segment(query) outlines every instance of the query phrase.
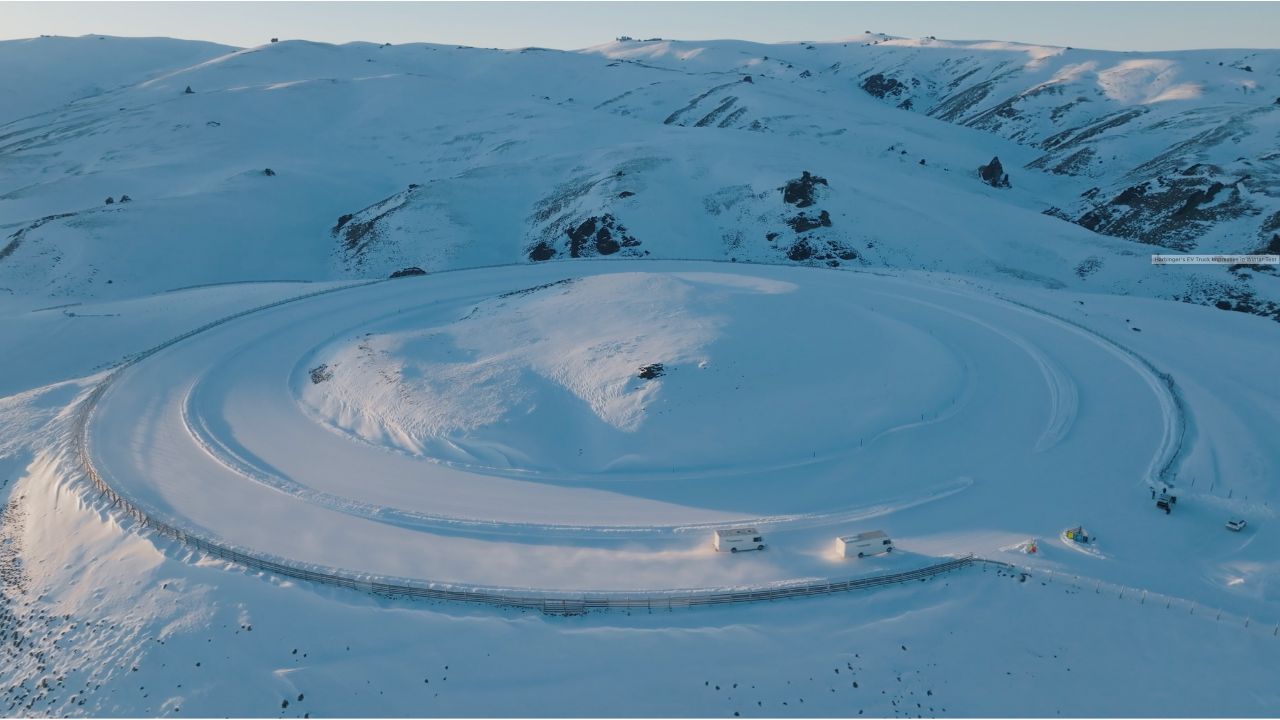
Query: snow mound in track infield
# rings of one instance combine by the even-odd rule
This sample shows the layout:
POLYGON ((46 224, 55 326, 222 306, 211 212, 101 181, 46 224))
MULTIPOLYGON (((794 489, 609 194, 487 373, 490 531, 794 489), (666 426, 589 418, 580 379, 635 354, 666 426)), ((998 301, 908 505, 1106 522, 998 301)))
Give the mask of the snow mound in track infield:
POLYGON ((932 412, 954 398, 963 376, 959 361, 926 331, 896 320, 865 303, 783 281, 735 274, 630 272, 572 279, 485 298, 464 306, 414 308, 337 338, 306 361, 320 373, 300 373, 299 400, 322 421, 371 442, 446 461, 504 468, 583 473, 725 468, 729 458, 734 466, 790 464, 830 453, 874 432, 932 412))

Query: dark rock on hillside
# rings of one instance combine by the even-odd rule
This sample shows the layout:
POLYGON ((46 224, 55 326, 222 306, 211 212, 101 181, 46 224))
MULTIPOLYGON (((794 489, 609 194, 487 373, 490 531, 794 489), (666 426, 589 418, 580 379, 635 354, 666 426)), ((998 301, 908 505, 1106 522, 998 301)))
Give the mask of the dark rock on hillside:
POLYGON ((533 261, 547 260, 557 256, 577 258, 618 254, 628 257, 641 257, 649 253, 640 249, 641 244, 612 212, 615 205, 631 205, 626 199, 635 195, 635 190, 627 189, 631 177, 643 174, 666 161, 653 158, 639 158, 622 164, 602 173, 572 177, 536 203, 529 217, 524 253, 533 261))
POLYGON ((419 190, 412 190, 395 194, 357 212, 340 216, 331 233, 341 241, 342 249, 348 261, 361 266, 372 248, 384 234, 384 220, 406 206, 410 199, 419 190))
MULTIPOLYGON (((569 222, 563 231, 563 237, 567 238, 565 250, 570 258, 577 258, 613 255, 623 250, 641 246, 641 242, 629 234, 626 227, 620 223, 614 215, 607 213, 569 222)), ((555 257, 558 253, 556 240, 554 235, 533 244, 527 251, 529 258, 534 261, 544 261, 555 257)))
POLYGON ((539 262, 549 260, 555 256, 555 250, 545 242, 538 242, 529 252, 529 257, 532 261, 539 262))
POLYGON ((1008 174, 1004 170, 997 155, 988 164, 979 166, 978 173, 983 182, 997 188, 1009 188, 1011 185, 1008 174))
POLYGON ((1278 211, 1269 216, 1263 223, 1260 230, 1260 236, 1265 238, 1267 234, 1280 231, 1280 211, 1278 211))
POLYGON ((807 238, 801 238, 792 245, 787 251, 787 255, 788 259, 796 262, 807 260, 813 257, 815 253, 813 246, 809 243, 807 238))
POLYGON ((1103 260, 1096 256, 1090 256, 1076 265, 1075 270, 1075 274, 1082 279, 1084 279, 1100 270, 1103 265, 1103 260))
POLYGON ((1191 288, 1185 295, 1173 298, 1180 301, 1215 307, 1219 309, 1255 315, 1268 318, 1280 323, 1280 305, 1273 301, 1260 298, 1246 285, 1235 284, 1231 285, 1214 283, 1191 288))
POLYGON ((859 254, 851 248, 836 240, 828 240, 821 242, 811 237, 802 237, 786 249, 787 258, 793 262, 820 261, 832 267, 838 267, 842 261, 852 261, 859 258, 859 254))
POLYGON ((720 92, 728 90, 734 86, 744 82, 754 82, 744 79, 719 84, 694 97, 683 107, 671 113, 663 122, 668 125, 675 124, 688 127, 695 113, 701 118, 692 123, 695 127, 707 127, 714 124, 718 127, 730 127, 746 113, 746 107, 739 106, 734 110, 739 98, 735 96, 718 96, 720 92), (708 106, 713 104, 714 108, 708 110, 708 106))
POLYGON ((421 268, 416 266, 412 266, 404 269, 398 270, 390 274, 389 278, 392 279, 415 276, 427 275, 427 272, 421 268))
POLYGON ((663 363, 655 363, 642 366, 639 370, 638 378, 649 380, 658 378, 665 375, 665 369, 663 363))
POLYGON ((803 212, 787 220, 787 224, 797 233, 806 232, 821 227, 830 227, 832 224, 828 211, 822 210, 817 218, 809 217, 803 212))
POLYGON ((326 364, 322 364, 309 370, 310 380, 315 384, 319 384, 333 378, 332 370, 326 364))
MULTIPOLYGON (((822 263, 834 267, 844 262, 860 259, 859 253, 842 239, 826 229, 833 227, 833 220, 830 212, 816 206, 821 199, 818 195, 817 186, 830 187, 827 179, 803 170, 801 177, 789 181, 781 188, 784 204, 808 209, 792 215, 781 213, 775 216, 777 222, 785 225, 798 236, 793 242, 771 245, 789 261, 808 264, 822 263)), ((772 243, 780 238, 785 232, 770 228, 765 234, 766 242, 772 243)))
POLYGON ((265 168, 263 172, 264 175, 270 177, 276 175, 276 172, 270 168, 265 168))
POLYGON ((185 89, 183 94, 194 94, 194 90, 190 87, 192 86, 187 86, 185 89))
POLYGON ((115 201, 113 197, 108 196, 105 201, 104 205, 111 205, 115 203, 115 201))
POLYGON ((641 244, 627 233, 625 227, 618 223, 615 217, 608 213, 598 217, 591 217, 565 231, 569 241, 569 253, 571 257, 576 258, 594 255, 610 255, 616 253, 623 247, 631 247, 641 244))
POLYGON ((861 85, 862 89, 872 96, 882 99, 886 97, 900 95, 907 89, 906 85, 894 78, 888 77, 881 73, 876 73, 866 78, 861 85))
POLYGON ((1182 172, 1127 187, 1110 200, 1092 207, 1074 221, 1093 231, 1186 251, 1194 248, 1197 239, 1216 223, 1237 218, 1255 212, 1241 188, 1248 178, 1234 179, 1222 176, 1221 169, 1210 165, 1193 165, 1182 172))
POLYGON ((785 203, 794 205, 800 208, 808 207, 814 204, 815 198, 815 189, 817 185, 829 186, 826 179, 818 176, 812 175, 807 171, 803 171, 802 176, 787 182, 783 189, 783 199, 785 203))
POLYGON ((73 217, 78 213, 61 213, 43 217, 28 225, 21 228, 8 236, 8 241, 0 250, 0 261, 14 253, 22 243, 25 236, 29 233, 51 222, 73 217))

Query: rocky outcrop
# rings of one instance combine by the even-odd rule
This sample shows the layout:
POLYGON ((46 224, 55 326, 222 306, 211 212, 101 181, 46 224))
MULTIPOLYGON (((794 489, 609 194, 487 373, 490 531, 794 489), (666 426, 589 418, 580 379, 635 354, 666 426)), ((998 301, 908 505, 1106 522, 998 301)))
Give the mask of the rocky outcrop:
POLYGON ((527 219, 524 252, 531 261, 540 262, 559 257, 579 258, 617 255, 625 257, 641 257, 649 253, 618 217, 618 209, 634 208, 636 194, 643 195, 646 174, 670 161, 664 157, 637 157, 590 174, 581 174, 569 178, 535 203, 527 219))
POLYGON ((46 224, 52 222, 72 217, 78 214, 73 212, 56 214, 43 217, 16 231, 8 236, 8 241, 0 250, 0 260, 3 260, 14 253, 21 245, 25 236, 29 233, 36 230, 46 224))
POLYGON ((803 171, 801 177, 788 181, 782 189, 784 202, 800 208, 811 207, 815 201, 815 189, 817 185, 828 186, 827 179, 813 175, 808 171, 803 171))
MULTIPOLYGON (((566 239, 564 250, 570 258, 578 258, 613 255, 627 248, 634 248, 640 246, 641 242, 629 234, 625 226, 621 224, 615 216, 609 213, 598 216, 592 216, 571 224, 564 232, 566 239)), ((537 243, 528 251, 529 259, 535 261, 543 261, 551 259, 559 252, 553 244, 545 240, 537 243)))
POLYGON ((1247 178, 1224 177, 1221 168, 1210 165, 1196 164, 1175 175, 1161 177, 1127 187, 1110 199, 1095 205, 1075 218, 1075 222, 1093 231, 1185 251, 1195 248, 1197 239, 1217 223, 1251 214, 1255 211, 1249 201, 1249 192, 1244 188, 1247 178))
POLYGON ((811 217, 802 212, 787 220, 787 224, 797 233, 805 232, 822 227, 830 227, 832 224, 828 211, 822 210, 817 217, 811 217))
POLYGON ((341 251, 348 265, 355 267, 361 267, 379 244, 386 236, 394 234, 389 227, 389 219, 407 207, 418 189, 414 189, 392 195, 355 213, 342 214, 330 232, 333 237, 339 241, 341 251))
POLYGON ((881 99, 898 96, 908 89, 906 85, 896 79, 880 73, 876 73, 865 78, 861 85, 863 90, 874 97, 881 99))
POLYGON ((570 256, 576 258, 592 254, 590 250, 599 255, 611 255, 619 251, 625 242, 631 247, 640 243, 626 233, 626 229, 610 213, 597 217, 587 218, 576 227, 566 231, 569 241, 570 256))
POLYGON ((427 272, 421 268, 416 266, 412 266, 398 270, 390 274, 389 278, 393 279, 416 276, 422 276, 427 274, 427 272))
POLYGON ((739 96, 731 94, 721 94, 735 91, 734 87, 741 84, 755 84, 750 76, 743 76, 739 80, 717 85, 694 97, 683 107, 673 112, 664 119, 663 124, 698 127, 715 127, 719 128, 740 127, 748 109, 740 100, 739 96))
POLYGON ((997 188, 1010 188, 1011 184, 1008 175, 1005 171, 997 155, 988 164, 979 166, 978 171, 978 175, 983 182, 997 188))
MULTIPOLYGON (((835 225, 830 212, 816 206, 822 200, 818 188, 829 189, 830 185, 825 178, 803 171, 800 177, 788 181, 782 188, 783 202, 787 205, 805 209, 791 216, 783 215, 781 220, 797 237, 789 244, 779 244, 775 246, 789 261, 808 264, 819 262, 834 267, 844 262, 858 259, 859 254, 841 238, 827 231, 835 225)), ((766 232, 766 240, 771 244, 783 234, 778 232, 766 232)))
POLYGON ((649 380, 656 379, 665 375, 665 369, 663 363, 654 363, 643 366, 639 368, 638 377, 642 379, 649 380))
POLYGON ((539 262, 549 260, 555 257, 556 252, 554 248, 545 241, 540 241, 528 251, 528 256, 532 261, 539 262))
POLYGON ((788 259, 794 262, 819 261, 831 267, 837 267, 844 261, 856 260, 859 256, 855 250, 834 239, 819 239, 811 237, 801 237, 786 249, 786 255, 788 259))

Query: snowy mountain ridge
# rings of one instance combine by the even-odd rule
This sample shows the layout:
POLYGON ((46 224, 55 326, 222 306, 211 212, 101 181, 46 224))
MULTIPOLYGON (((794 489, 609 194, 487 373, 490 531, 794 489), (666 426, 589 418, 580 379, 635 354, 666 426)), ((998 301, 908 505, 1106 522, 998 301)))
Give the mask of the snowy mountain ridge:
MULTIPOLYGON (((148 292, 164 267, 165 287, 231 280, 368 276, 416 264, 430 269, 592 255, 726 259, 935 269, 1183 299, 1272 315, 1279 295, 1273 277, 1217 268, 1160 273, 1140 266, 1147 251, 1249 252, 1270 247, 1280 226, 1277 184, 1277 51, 1217 51, 1130 54, 988 42, 909 40, 869 34, 846 42, 763 45, 743 42, 619 41, 576 52, 289 41, 223 53, 183 66, 170 41, 43 38, 0 47, 39 66, 47 58, 77 57, 65 47, 126 44, 154 60, 115 77, 122 86, 3 126, 0 173, 0 285, 24 294, 42 287, 57 297, 148 292), (808 173, 823 180, 811 209, 783 201, 782 188, 808 173), (1013 188, 986 188, 973 170, 998 155, 1013 188), (131 203, 102 205, 124 194, 131 203)), ((184 52, 208 55, 217 49, 200 44, 184 52)))

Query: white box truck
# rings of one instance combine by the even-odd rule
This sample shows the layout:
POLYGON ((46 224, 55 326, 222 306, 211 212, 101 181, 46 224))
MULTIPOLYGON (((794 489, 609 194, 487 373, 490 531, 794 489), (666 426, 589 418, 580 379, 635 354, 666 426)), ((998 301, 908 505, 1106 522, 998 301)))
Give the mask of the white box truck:
POLYGON ((741 550, 763 550, 765 546, 762 535, 755 527, 734 527, 715 530, 713 544, 717 552, 727 551, 735 554, 741 550))
POLYGON ((837 548, 842 558, 855 557, 861 558, 879 554, 892 552, 894 546, 892 540, 882 531, 869 531, 850 536, 841 537, 837 539, 837 548))

